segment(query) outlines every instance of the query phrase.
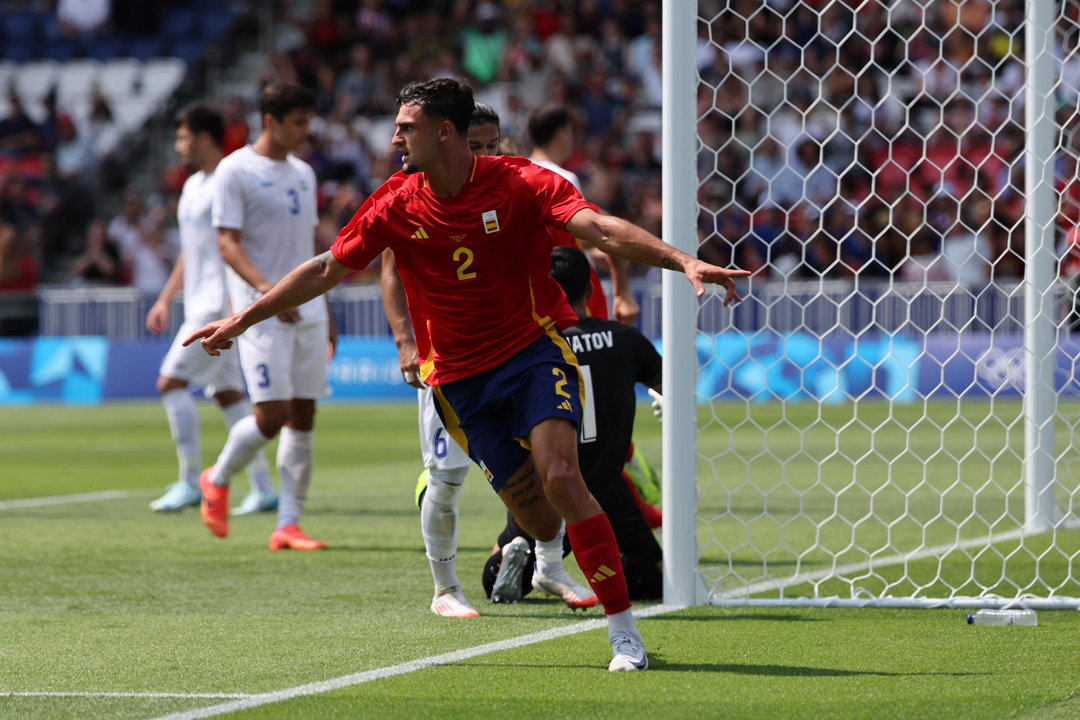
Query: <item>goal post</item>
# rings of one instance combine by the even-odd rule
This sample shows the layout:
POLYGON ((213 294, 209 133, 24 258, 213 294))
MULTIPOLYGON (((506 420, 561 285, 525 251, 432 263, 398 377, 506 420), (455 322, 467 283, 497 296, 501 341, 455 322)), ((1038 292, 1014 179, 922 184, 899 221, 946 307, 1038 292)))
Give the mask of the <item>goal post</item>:
MULTIPOLYGON (((696 517, 697 497, 697 407, 696 396, 697 358, 695 348, 697 301, 685 278, 666 271, 662 289, 664 421, 662 427, 662 494, 665 499, 662 532, 664 551, 664 602, 673 605, 695 605, 704 601, 704 594, 698 592, 696 517)), ((693 3, 668 0, 663 3, 662 26, 662 60, 664 71, 661 151, 666 158, 693 158, 696 151, 696 70, 694 54, 696 12, 693 3)), ((693 162, 666 162, 662 164, 663 236, 671 245, 691 255, 696 255, 697 180, 693 162)))
POLYGON ((1030 0, 1012 5, 973 0, 936 3, 912 0, 663 0, 663 236, 668 243, 707 260, 753 270, 741 305, 725 309, 715 288, 698 300, 682 277, 665 272, 663 283, 664 422, 663 426, 664 600, 667 604, 866 605, 889 607, 1080 607, 1080 336, 1076 296, 1080 280, 1080 0, 1030 0))
POLYGON ((1051 299, 1055 264, 1053 255, 1055 246, 1054 149, 1056 130, 1052 104, 1055 69, 1054 46, 1054 0, 1029 0, 1025 36, 1025 57, 1027 69, 1025 123, 1027 129, 1025 147, 1026 160, 1025 185, 1027 199, 1025 221, 1026 278, 1025 287, 1025 373, 1027 380, 1025 399, 1025 461, 1024 465, 1026 525, 1030 531, 1049 531, 1061 518, 1054 502, 1054 428, 1055 394, 1053 385, 1055 329, 1051 299))

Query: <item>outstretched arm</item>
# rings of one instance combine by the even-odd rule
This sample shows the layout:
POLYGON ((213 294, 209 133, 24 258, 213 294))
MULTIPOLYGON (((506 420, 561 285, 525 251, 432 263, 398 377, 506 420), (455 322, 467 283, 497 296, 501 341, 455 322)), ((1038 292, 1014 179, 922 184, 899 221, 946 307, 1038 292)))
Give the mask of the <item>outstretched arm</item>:
POLYGON ((329 250, 295 268, 261 297, 243 310, 229 317, 209 324, 193 334, 184 341, 185 346, 201 338, 204 349, 211 355, 219 355, 221 350, 231 347, 233 338, 241 334, 252 325, 296 307, 330 290, 351 270, 339 262, 329 250))
POLYGON ((735 287, 734 278, 750 276, 750 272, 746 270, 728 269, 706 263, 676 249, 645 230, 625 220, 588 209, 583 209, 574 215, 565 228, 577 237, 615 256, 665 269, 682 271, 694 287, 696 295, 700 297, 704 294, 704 283, 715 283, 723 286, 726 291, 724 305, 742 300, 735 287))

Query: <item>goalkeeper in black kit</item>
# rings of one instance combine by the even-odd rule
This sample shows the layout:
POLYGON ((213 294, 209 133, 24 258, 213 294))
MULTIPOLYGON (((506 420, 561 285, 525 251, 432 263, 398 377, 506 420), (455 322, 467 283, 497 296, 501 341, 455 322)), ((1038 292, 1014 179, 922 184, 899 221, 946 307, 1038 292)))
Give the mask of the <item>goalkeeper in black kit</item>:
MULTIPOLYGON (((553 248, 550 273, 562 287, 573 310, 579 315, 579 323, 563 333, 581 368, 586 395, 578 443, 579 464, 587 486, 609 518, 616 537, 631 599, 659 599, 662 595, 661 549, 622 474, 631 441, 636 407, 635 382, 660 392, 663 360, 650 341, 636 329, 616 322, 587 317, 586 303, 591 291, 589 265, 583 253, 574 247, 560 246, 553 248)), ((496 548, 483 569, 483 585, 494 602, 516 602, 531 589, 534 542, 508 513, 506 526, 498 538, 496 548)), ((572 551, 568 537, 564 541, 564 555, 572 551)))

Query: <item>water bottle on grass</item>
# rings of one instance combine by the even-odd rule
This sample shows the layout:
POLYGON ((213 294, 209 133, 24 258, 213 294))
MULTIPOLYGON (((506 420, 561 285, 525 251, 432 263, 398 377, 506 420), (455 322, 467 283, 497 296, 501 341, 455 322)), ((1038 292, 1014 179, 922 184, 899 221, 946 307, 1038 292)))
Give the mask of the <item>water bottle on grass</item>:
POLYGON ((1037 621, 1036 611, 1031 609, 982 609, 967 615, 967 623, 975 625, 1006 625, 1037 626, 1037 621))

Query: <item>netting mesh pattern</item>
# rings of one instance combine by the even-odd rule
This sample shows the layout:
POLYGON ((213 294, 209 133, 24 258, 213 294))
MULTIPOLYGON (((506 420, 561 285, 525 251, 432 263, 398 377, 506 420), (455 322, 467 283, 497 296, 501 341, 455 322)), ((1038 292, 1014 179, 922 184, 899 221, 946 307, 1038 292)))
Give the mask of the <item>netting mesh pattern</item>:
POLYGON ((1077 118, 1080 66, 1077 1, 1059 3, 1046 47, 1056 58, 1055 216, 1039 220, 1055 228, 1055 283, 1043 293, 1056 322, 1055 356, 1054 481, 1048 486, 1060 511, 1050 532, 1025 532, 1024 437, 1025 115, 1025 3, 979 0, 729 0, 699 0, 697 24, 697 152, 699 257, 753 271, 745 303, 730 311, 713 296, 699 311, 699 568, 714 598, 1067 598, 1080 595, 1080 534, 1075 527, 1080 467, 1073 441, 1080 418, 1072 306, 1080 264, 1077 118))

